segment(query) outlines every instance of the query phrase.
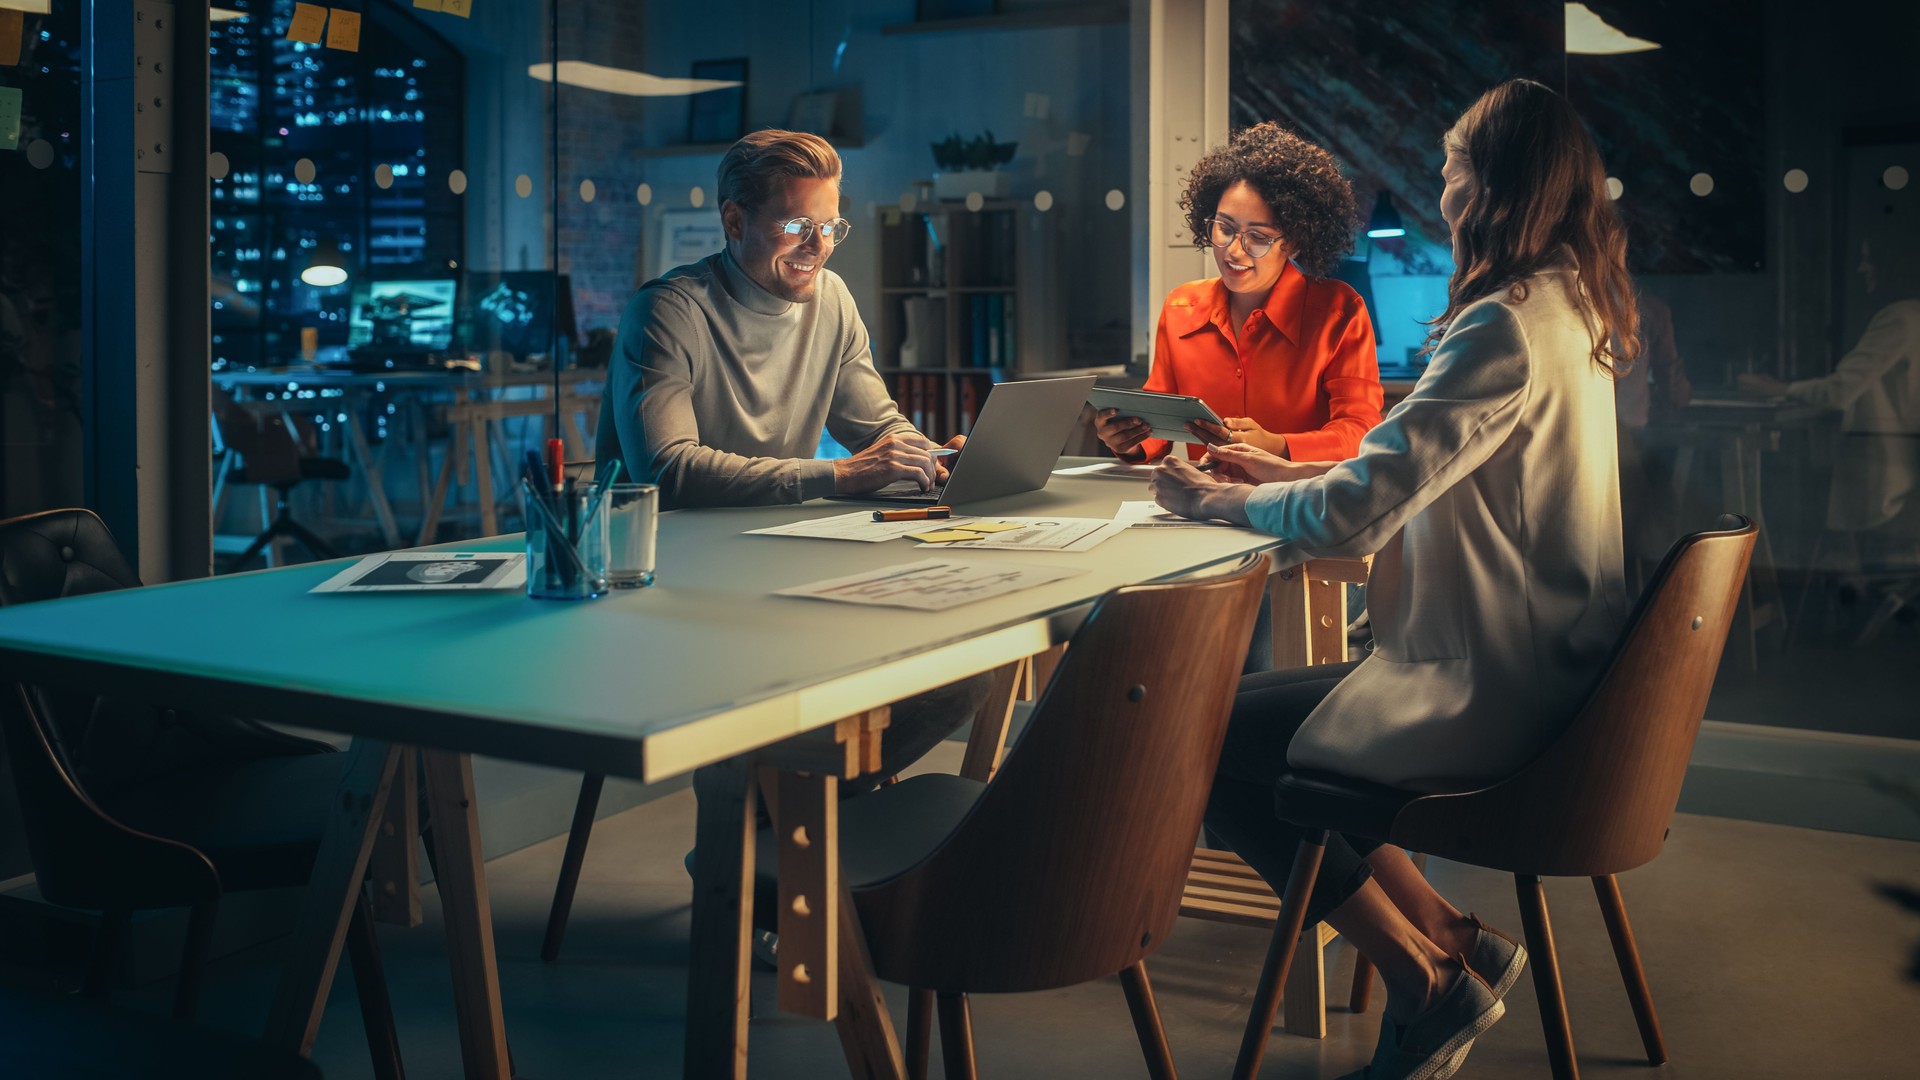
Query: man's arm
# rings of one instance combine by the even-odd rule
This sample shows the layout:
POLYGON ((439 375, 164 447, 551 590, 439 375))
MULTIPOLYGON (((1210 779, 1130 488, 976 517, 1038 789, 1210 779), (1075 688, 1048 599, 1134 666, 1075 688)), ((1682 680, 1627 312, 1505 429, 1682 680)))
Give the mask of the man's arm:
POLYGON ((867 329, 847 296, 845 300, 849 333, 842 342, 832 406, 827 421, 828 430, 835 440, 856 453, 889 435, 920 434, 899 410, 873 364, 867 329))
POLYGON ((746 456, 725 452, 701 443, 701 422, 693 407, 692 392, 698 359, 712 351, 705 324, 691 300, 671 287, 657 286, 640 290, 629 304, 621 326, 605 392, 614 397, 614 411, 623 459, 634 481, 660 484, 665 507, 764 505, 794 503, 833 491, 833 462, 746 456))

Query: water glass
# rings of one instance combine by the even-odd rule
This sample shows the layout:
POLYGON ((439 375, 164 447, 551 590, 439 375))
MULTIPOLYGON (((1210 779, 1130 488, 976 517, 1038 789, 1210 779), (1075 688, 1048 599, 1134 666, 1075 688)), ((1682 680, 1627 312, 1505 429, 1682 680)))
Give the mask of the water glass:
POLYGON ((655 484, 619 483, 609 486, 605 511, 609 540, 608 577, 613 588, 635 588, 649 586, 654 582, 659 489, 655 484))
POLYGON ((589 599, 603 595, 608 589, 608 527, 603 487, 592 483, 576 483, 560 493, 532 491, 522 482, 526 513, 527 596, 539 599, 589 599))

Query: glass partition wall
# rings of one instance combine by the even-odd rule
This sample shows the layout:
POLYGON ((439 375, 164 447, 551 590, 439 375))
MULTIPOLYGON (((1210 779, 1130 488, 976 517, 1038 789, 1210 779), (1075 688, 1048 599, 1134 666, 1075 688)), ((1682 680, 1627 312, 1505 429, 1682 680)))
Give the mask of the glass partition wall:
POLYGON ((1905 75, 1920 19, 1912 4, 1857 0, 1813 7, 1791 3, 1675 5, 1643 0, 1329 5, 1300 0, 1233 0, 1232 87, 1235 126, 1275 117, 1329 148, 1347 165, 1371 225, 1342 276, 1362 288, 1377 323, 1383 376, 1417 379, 1426 320, 1442 309, 1453 262, 1438 207, 1441 134, 1482 90, 1512 75, 1534 77, 1567 94, 1594 130, 1609 169, 1609 188, 1627 224, 1647 346, 1643 363, 1617 387, 1623 503, 1632 576, 1642 582, 1673 539, 1729 510, 1759 519, 1763 535, 1708 716, 1713 719, 1853 735, 1916 738, 1912 661, 1920 634, 1920 199, 1910 179, 1920 165, 1920 89, 1905 75))
MULTIPOLYGON (((296 442, 301 457, 336 462, 290 489, 287 512, 342 554, 519 529, 518 464, 559 426, 572 461, 592 459, 601 388, 624 309, 638 284, 722 247, 714 173, 726 147, 747 131, 778 126, 823 134, 843 155, 842 214, 853 226, 828 266, 846 281, 869 333, 874 360, 904 411, 936 438, 966 431, 993 382, 1081 367, 1121 372, 1129 350, 1129 43, 1124 8, 1053 27, 990 19, 958 32, 917 20, 913 2, 736 0, 695 6, 568 0, 439 6, 376 0, 342 0, 318 28, 295 25, 292 0, 234 0, 213 30, 214 394, 222 464, 216 466, 218 566, 228 571, 278 512, 279 490, 253 482, 234 443, 262 437, 296 442), (358 38, 335 40, 344 13, 358 38)), ((299 542, 276 538, 247 563, 312 557, 299 542)), ((845 453, 822 433, 821 455, 845 453)))

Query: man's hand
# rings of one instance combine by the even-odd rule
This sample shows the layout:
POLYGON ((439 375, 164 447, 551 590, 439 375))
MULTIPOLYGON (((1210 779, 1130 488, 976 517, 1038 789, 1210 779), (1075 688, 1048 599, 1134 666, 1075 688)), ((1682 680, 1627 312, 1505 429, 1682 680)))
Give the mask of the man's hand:
POLYGON ((1223 520, 1242 526, 1250 525, 1245 510, 1245 501, 1254 488, 1244 484, 1219 481, 1177 457, 1168 456, 1149 481, 1155 501, 1165 510, 1195 520, 1223 520))
POLYGON ((956 451, 955 455, 944 456, 936 458, 937 476, 937 481, 944 484, 950 473, 949 462, 957 461, 957 452, 963 450, 968 438, 965 434, 955 436, 943 444, 943 448, 956 451))
POLYGON ((1250 417, 1226 417, 1224 422, 1229 435, 1225 441, 1253 446, 1283 458, 1289 456, 1285 436, 1267 431, 1250 417))
POLYGON ((1294 462, 1245 443, 1211 447, 1206 458, 1219 464, 1214 475, 1247 483, 1258 484, 1299 480, 1321 475, 1331 469, 1336 462, 1294 462))
POLYGON ((900 480, 914 480, 922 491, 930 490, 945 473, 930 453, 934 444, 918 433, 887 435, 849 458, 835 460, 835 493, 840 494, 860 494, 874 491, 900 480))
POLYGON ((1137 453, 1139 445, 1151 434, 1151 425, 1141 418, 1119 416, 1119 409, 1109 409, 1096 411, 1096 435, 1116 456, 1126 460, 1139 461, 1143 455, 1137 453))
POLYGON ((1737 387, 1742 396, 1758 400, 1767 400, 1783 398, 1788 395, 1789 385, 1783 381, 1769 375, 1750 373, 1743 373, 1736 376, 1737 387))

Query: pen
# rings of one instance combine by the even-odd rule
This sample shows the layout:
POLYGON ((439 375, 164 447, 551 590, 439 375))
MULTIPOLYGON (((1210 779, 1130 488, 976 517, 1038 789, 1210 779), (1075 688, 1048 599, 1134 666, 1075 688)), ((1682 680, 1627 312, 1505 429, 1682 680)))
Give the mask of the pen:
POLYGON ((1214 471, 1221 463, 1217 461, 1206 461, 1199 463, 1195 466, 1198 471, 1207 472, 1214 471))
POLYGON ((873 510, 873 521, 878 522, 889 522, 912 521, 950 518, 952 512, 949 506, 933 506, 922 508, 891 510, 873 510))

